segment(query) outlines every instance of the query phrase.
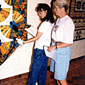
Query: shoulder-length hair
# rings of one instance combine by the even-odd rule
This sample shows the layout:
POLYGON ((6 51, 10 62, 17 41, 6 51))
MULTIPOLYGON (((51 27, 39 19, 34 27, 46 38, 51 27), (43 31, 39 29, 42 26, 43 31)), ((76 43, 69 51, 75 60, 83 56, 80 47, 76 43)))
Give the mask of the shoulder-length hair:
POLYGON ((40 20, 45 21, 46 20, 51 22, 52 24, 54 21, 54 19, 52 11, 49 5, 48 5, 44 3, 39 3, 35 9, 36 12, 41 11, 42 11, 42 8, 45 12, 47 9, 47 14, 45 18, 40 20))

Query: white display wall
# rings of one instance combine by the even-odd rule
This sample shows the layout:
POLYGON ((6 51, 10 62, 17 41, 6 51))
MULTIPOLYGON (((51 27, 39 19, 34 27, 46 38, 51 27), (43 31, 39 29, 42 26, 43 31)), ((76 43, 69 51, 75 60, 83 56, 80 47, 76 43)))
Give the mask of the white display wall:
POLYGON ((85 39, 83 40, 75 41, 72 46, 72 57, 70 58, 74 59, 82 56, 85 56, 85 39))
MULTIPOLYGON (((17 75, 24 73, 29 72, 29 70, 31 62, 32 53, 33 43, 29 43, 22 46, 19 46, 13 53, 10 57, 9 55, 9 57, 0 67, 0 80, 3 79, 17 75)), ((27 16, 28 20, 27 18, 27 23, 32 25, 34 29, 36 29, 39 23, 39 19, 36 12, 35 13, 35 8, 37 4, 38 3, 43 2, 41 3, 46 3, 50 4, 51 0, 28 0, 28 5, 27 16)), ((28 33, 28 38, 31 38, 32 36, 31 37, 28 33)))

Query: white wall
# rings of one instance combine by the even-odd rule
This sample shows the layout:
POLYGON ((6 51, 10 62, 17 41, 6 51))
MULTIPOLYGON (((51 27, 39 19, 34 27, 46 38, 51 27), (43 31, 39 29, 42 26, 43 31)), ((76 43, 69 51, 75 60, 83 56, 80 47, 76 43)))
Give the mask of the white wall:
POLYGON ((71 56, 72 59, 77 58, 81 56, 85 56, 85 40, 78 40, 80 41, 75 41, 72 46, 72 58, 71 56))
MULTIPOLYGON (((33 43, 30 43, 26 44, 20 47, 18 47, 14 53, 0 66, 0 79, 2 79, 14 76, 20 74, 24 73, 29 72, 29 69, 31 61, 32 51, 33 43)), ((35 6, 36 6, 38 2, 44 2, 42 3, 46 2, 44 3, 50 3, 50 0, 28 0, 28 9, 27 14, 28 22, 27 20, 28 24, 31 24, 34 28, 38 28, 37 27, 39 23, 39 19, 36 12, 35 11, 35 6)), ((31 37, 30 35, 29 37, 31 37)))
POLYGON ((31 60, 32 46, 33 43, 29 43, 31 44, 26 44, 22 46, 17 48, 13 53, 0 67, 0 79, 1 79, 13 76, 19 74, 24 73, 29 71, 29 67, 30 67, 31 60))
POLYGON ((39 23, 39 16, 38 18, 36 11, 35 13, 35 8, 37 5, 37 3, 48 3, 50 5, 51 0, 28 0, 28 10, 30 10, 26 13, 28 13, 28 19, 27 20, 28 24, 30 24, 36 28, 37 28, 37 27, 39 23))

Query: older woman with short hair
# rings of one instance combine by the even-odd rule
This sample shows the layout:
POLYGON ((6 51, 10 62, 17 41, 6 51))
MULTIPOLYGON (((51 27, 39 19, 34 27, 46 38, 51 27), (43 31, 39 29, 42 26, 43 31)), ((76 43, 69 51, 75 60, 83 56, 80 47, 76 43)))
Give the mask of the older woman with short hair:
POLYGON ((54 78, 57 80, 58 84, 59 85, 67 85, 66 76, 67 78, 67 73, 69 68, 69 64, 71 57, 71 46, 73 43, 73 39, 74 31, 75 27, 73 22, 71 18, 67 15, 68 4, 68 0, 57 0, 53 2, 53 10, 55 14, 55 16, 59 17, 58 18, 55 25, 54 26, 52 32, 52 47, 51 45, 48 49, 48 51, 53 51, 51 50, 56 49, 56 63, 52 60, 51 59, 51 64, 50 69, 53 73, 54 71, 54 78))

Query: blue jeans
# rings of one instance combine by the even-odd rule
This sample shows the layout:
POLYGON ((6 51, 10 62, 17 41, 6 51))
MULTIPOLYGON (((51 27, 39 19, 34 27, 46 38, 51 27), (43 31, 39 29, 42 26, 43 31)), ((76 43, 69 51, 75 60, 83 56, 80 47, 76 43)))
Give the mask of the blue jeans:
POLYGON ((27 85, 36 85, 37 80, 38 81, 38 85, 45 85, 46 81, 46 77, 48 62, 48 56, 47 58, 44 52, 44 50, 41 50, 37 48, 35 50, 34 48, 33 62, 31 67, 31 71, 29 75, 29 79, 28 80, 27 85))

